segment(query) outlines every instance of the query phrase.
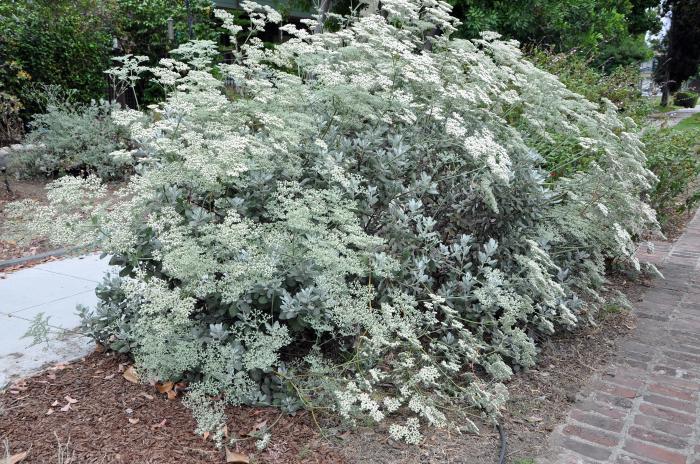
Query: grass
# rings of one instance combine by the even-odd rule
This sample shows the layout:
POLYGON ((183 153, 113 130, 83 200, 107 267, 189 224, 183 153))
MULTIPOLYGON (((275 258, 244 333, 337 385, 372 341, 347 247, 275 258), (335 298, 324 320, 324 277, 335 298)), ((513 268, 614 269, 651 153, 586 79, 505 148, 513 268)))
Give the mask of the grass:
POLYGON ((685 130, 700 129, 700 113, 697 113, 681 121, 672 128, 675 130, 685 130))
POLYGON ((669 104, 665 107, 664 107, 660 105, 655 105, 653 108, 652 113, 666 113, 674 111, 681 109, 683 109, 683 107, 677 106, 670 104, 669 104))

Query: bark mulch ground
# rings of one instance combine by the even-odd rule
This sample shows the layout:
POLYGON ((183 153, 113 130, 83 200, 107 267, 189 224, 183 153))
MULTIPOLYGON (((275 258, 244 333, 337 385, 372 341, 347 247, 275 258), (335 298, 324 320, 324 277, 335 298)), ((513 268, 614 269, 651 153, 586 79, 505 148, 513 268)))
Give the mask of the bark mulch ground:
MULTIPOLYGON (((225 451, 216 449, 211 439, 205 440, 194 433, 196 425, 190 411, 178 399, 169 400, 152 386, 132 383, 126 380, 123 373, 128 362, 126 357, 96 352, 82 360, 63 366, 54 367, 0 393, 0 440, 6 439, 12 454, 29 451, 22 463, 56 462, 59 449, 74 458, 60 463, 159 463, 168 462, 207 463, 226 462, 225 451)), ((333 436, 333 444, 325 440, 309 415, 304 412, 291 417, 271 408, 229 408, 227 412, 229 437, 240 440, 229 450, 249 456, 251 463, 364 463, 382 464, 449 463, 492 464, 498 459, 499 435, 491 425, 481 424, 481 435, 460 435, 441 430, 426 430, 426 439, 419 447, 405 445, 389 440, 386 430, 365 428, 333 436), (270 445, 262 452, 255 451, 255 439, 246 435, 264 422, 273 425, 270 445)), ((592 374, 604 367, 615 351, 616 347, 635 326, 635 320, 628 311, 611 305, 597 316, 597 324, 541 341, 542 350, 537 367, 515 376, 508 384, 510 398, 502 422, 508 435, 508 456, 511 462, 537 456, 546 445, 548 435, 567 413, 576 398, 576 393, 592 374)), ((630 295, 638 293, 640 286, 617 276, 614 286, 630 295)))
MULTIPOLYGON (((101 463, 147 464, 172 462, 192 464, 226 462, 246 462, 217 449, 211 439, 205 440, 194 432, 196 425, 191 413, 178 398, 170 400, 151 386, 129 382, 124 378, 125 358, 107 353, 96 352, 82 360, 70 364, 55 366, 44 372, 21 382, 0 393, 0 440, 5 440, 11 456, 28 452, 21 463, 101 463), (65 458, 60 462, 59 453, 65 458)), ((237 439, 237 445, 229 446, 229 451, 248 457, 251 463, 345 463, 345 459, 321 439, 313 422, 305 412, 290 416, 271 408, 228 408, 228 437, 237 439), (255 439, 247 435, 264 423, 272 425, 272 440, 263 452, 255 450, 255 439)), ((3 452, 0 444, 0 460, 3 452)))

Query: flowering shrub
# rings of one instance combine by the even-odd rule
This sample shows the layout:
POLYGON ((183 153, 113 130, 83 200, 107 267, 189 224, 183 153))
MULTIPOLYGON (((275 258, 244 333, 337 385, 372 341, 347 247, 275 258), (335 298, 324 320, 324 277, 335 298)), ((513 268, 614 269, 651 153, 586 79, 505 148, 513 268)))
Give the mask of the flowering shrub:
POLYGON ((128 150, 128 131, 112 122, 111 114, 115 106, 104 101, 81 104, 74 101, 72 91, 64 91, 56 86, 45 86, 44 91, 46 113, 34 115, 30 124, 31 130, 23 140, 24 146, 21 150, 12 151, 10 169, 17 177, 53 177, 57 175, 86 173, 96 175, 104 179, 122 178, 132 171, 134 163, 133 157, 128 150), (125 152, 121 157, 114 151, 121 149, 125 152))
MULTIPOLYGON (((636 265, 633 238, 655 223, 654 211, 639 198, 654 184, 631 121, 619 119, 613 107, 602 110, 523 58, 515 43, 500 41, 494 33, 473 41, 449 39, 456 23, 445 3, 428 0, 384 0, 381 14, 346 19, 340 31, 313 34, 289 24, 281 28, 294 38, 270 50, 246 30, 233 63, 214 66, 215 44, 199 40, 178 48, 153 71, 169 94, 152 119, 131 110, 116 112, 115 123, 127 128, 146 156, 116 205, 82 200, 102 196, 105 188, 94 178, 62 178, 50 187, 48 205, 15 204, 17 215, 32 209, 34 227, 57 239, 98 241, 122 268, 121 278, 108 281, 97 291, 102 303, 86 317, 86 328, 102 343, 133 355, 143 378, 191 381, 190 405, 200 420, 200 431, 217 432, 223 412, 214 395, 234 404, 272 404, 290 412, 301 407, 334 411, 348 423, 389 421, 391 437, 418 444, 422 424, 473 429, 469 413, 495 419, 507 398, 503 384, 516 368, 533 366, 537 355, 536 339, 592 316, 597 293, 604 281, 604 259, 616 259, 636 265), (592 159, 584 170, 551 183, 539 148, 563 138, 575 143, 575 149, 592 159), (236 94, 228 98, 217 75, 235 80, 236 94)), ((281 19, 273 10, 245 1, 253 32, 281 19)), ((228 12, 217 13, 233 37, 242 32, 228 12)))

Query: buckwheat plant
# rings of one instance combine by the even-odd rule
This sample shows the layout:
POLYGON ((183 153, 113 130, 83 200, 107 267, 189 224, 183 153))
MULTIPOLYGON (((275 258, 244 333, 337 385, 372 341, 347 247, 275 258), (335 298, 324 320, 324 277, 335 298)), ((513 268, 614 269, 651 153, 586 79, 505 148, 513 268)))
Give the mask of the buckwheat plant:
POLYGON ((168 89, 168 97, 148 115, 126 109, 114 115, 146 156, 115 204, 80 202, 76 191, 95 198, 105 193, 96 178, 60 180, 52 186, 49 206, 26 202, 13 209, 17 215, 35 214, 32 224, 56 239, 97 241, 121 268, 121 276, 99 287, 100 303, 84 324, 98 341, 132 354, 141 371, 153 379, 190 381, 190 405, 200 418, 200 432, 215 430, 224 418, 214 396, 232 404, 274 405, 291 412, 299 408, 331 413, 349 424, 386 422, 392 438, 420 444, 424 426, 474 430, 473 415, 496 421, 508 396, 503 383, 518 369, 533 366, 539 353, 534 338, 572 327, 593 316, 607 258, 634 266, 634 238, 655 223, 654 212, 641 199, 654 182, 631 121, 620 120, 611 107, 600 109, 524 59, 515 44, 490 33, 475 41, 450 39, 457 24, 445 2, 432 0, 386 0, 375 15, 343 18, 341 30, 314 34, 290 24, 281 28, 291 39, 270 49, 254 36, 268 22, 280 22, 277 12, 249 1, 243 6, 252 20, 251 30, 241 30, 228 12, 217 12, 236 47, 234 63, 216 65, 214 43, 197 40, 181 47, 150 72, 168 89), (547 155, 563 140, 593 159, 585 169, 555 182, 544 168, 547 155), (236 93, 225 92, 217 75, 234 81, 236 93))

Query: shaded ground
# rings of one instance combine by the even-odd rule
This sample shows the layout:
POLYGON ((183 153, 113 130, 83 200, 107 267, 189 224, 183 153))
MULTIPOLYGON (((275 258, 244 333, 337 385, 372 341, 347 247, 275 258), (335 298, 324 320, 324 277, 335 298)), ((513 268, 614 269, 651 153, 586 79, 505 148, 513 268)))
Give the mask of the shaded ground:
MULTIPOLYGON (((190 412, 178 399, 170 400, 151 386, 131 383, 124 378, 125 358, 97 352, 80 361, 67 365, 60 365, 0 393, 0 439, 7 439, 11 455, 29 451, 22 463, 41 463, 56 462, 60 447, 64 448, 64 455, 73 458, 62 463, 111 463, 138 464, 171 462, 192 464, 226 462, 225 451, 216 449, 211 439, 205 440, 194 433, 195 423, 190 412)), ((228 437, 237 439, 237 445, 229 448, 251 458, 252 463, 344 463, 344 459, 320 440, 311 420, 304 412, 292 417, 270 408, 228 408, 228 437), (247 434, 264 422, 274 426, 272 439, 265 451, 256 453, 254 439, 247 434)))
MULTIPOLYGON (((628 311, 616 306, 610 306, 599 317, 599 325, 560 335, 541 343, 542 351, 537 368, 517 375, 507 385, 511 396, 502 423, 508 437, 507 463, 520 463, 539 454, 547 447, 547 437, 555 427, 566 415, 581 385, 611 359, 618 343, 635 327, 635 321, 628 311)), ((356 463, 398 464, 439 463, 492 464, 497 463, 500 441, 495 428, 486 424, 481 424, 481 435, 450 435, 443 431, 436 431, 428 435, 424 443, 418 447, 403 445, 387 439, 387 434, 380 430, 360 430, 347 436, 342 448, 349 462, 356 463)), ((618 277, 615 282, 615 287, 634 293, 640 287, 618 277)))

